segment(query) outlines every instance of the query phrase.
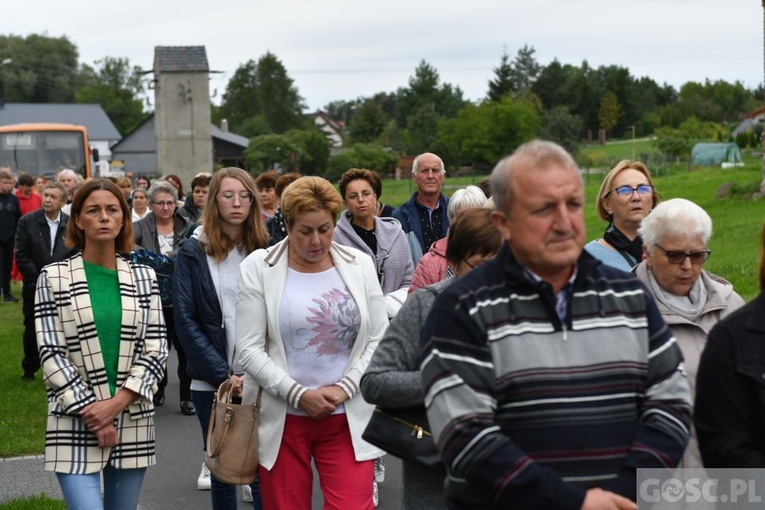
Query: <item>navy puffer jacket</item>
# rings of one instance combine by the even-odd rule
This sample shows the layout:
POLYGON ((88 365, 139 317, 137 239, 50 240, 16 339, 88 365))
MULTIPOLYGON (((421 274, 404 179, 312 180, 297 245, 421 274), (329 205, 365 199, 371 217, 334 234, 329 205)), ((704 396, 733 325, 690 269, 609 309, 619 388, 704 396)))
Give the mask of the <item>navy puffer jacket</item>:
POLYGON ((219 300, 211 276, 204 249, 196 236, 183 242, 177 256, 173 281, 173 305, 177 337, 187 355, 187 373, 191 378, 205 381, 217 388, 223 382, 228 378, 230 367, 228 362, 226 333, 219 300))

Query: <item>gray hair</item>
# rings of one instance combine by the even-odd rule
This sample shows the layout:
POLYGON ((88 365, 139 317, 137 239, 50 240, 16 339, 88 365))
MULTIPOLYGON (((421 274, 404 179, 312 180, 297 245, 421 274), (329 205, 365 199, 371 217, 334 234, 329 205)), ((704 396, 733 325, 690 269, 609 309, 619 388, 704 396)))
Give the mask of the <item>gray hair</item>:
POLYGON ((417 170, 420 158, 423 156, 428 154, 433 156, 438 159, 441 169, 441 173, 446 174, 446 170, 442 159, 438 155, 431 153, 426 152, 418 155, 414 158, 412 166, 412 174, 413 176, 417 174, 417 170))
POLYGON ((456 190, 449 200, 447 208, 447 216, 451 224, 458 211, 466 209, 475 208, 479 208, 483 206, 488 199, 483 192, 478 186, 470 185, 465 188, 456 190))
POLYGON ((157 193, 162 192, 167 193, 173 196, 173 200, 176 201, 178 200, 178 191, 176 187, 168 181, 160 180, 155 180, 151 185, 147 192, 148 198, 150 202, 154 202, 155 196, 157 193))
POLYGON ((666 236, 678 236, 686 239, 692 237, 699 236, 705 245, 711 236, 712 232, 712 219, 705 210, 696 204, 688 200, 680 198, 674 198, 658 204, 642 221, 637 233, 642 237, 644 245, 649 253, 653 254, 655 245, 660 242, 666 236))
POLYGON ((561 166, 575 172, 581 181, 581 176, 576 163, 570 154, 561 146, 553 142, 542 140, 535 140, 521 145, 510 155, 505 157, 495 166, 490 177, 490 188, 496 211, 509 212, 513 200, 512 179, 512 172, 520 168, 533 168, 539 170, 546 170, 555 165, 561 166))
POLYGON ((64 169, 60 171, 59 172, 57 176, 55 181, 60 182, 62 177, 65 175, 70 175, 76 182, 78 178, 78 174, 74 171, 70 169, 64 169))

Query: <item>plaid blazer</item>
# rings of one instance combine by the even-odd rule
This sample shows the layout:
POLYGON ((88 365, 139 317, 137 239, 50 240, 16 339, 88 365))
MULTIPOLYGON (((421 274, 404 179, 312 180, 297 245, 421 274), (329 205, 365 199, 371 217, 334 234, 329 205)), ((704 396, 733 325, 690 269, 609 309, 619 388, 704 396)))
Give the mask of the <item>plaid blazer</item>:
POLYGON ((86 474, 102 471, 107 462, 117 469, 140 468, 156 464, 155 446, 153 394, 163 376, 168 352, 166 332, 155 273, 151 268, 117 257, 117 268, 122 308, 117 387, 130 389, 140 396, 115 419, 120 443, 115 447, 99 448, 96 435, 89 432, 78 414, 86 405, 111 397, 89 295, 82 255, 78 254, 68 259, 45 266, 38 279, 35 308, 35 327, 48 398, 48 414, 46 431, 45 470, 63 473, 86 474))

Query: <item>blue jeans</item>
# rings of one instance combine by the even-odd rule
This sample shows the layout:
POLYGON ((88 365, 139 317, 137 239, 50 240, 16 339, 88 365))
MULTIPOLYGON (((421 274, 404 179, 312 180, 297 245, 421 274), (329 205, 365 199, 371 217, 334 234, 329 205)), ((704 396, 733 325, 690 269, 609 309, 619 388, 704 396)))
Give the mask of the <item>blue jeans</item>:
MULTIPOLYGON (((211 488, 212 510, 237 510, 237 503, 236 486, 217 481, 214 476, 211 476, 211 488)), ((196 415, 201 425, 203 437, 203 446, 206 452, 206 441, 209 422, 211 414, 212 405, 214 401, 216 392, 202 391, 191 390, 191 397, 196 409, 196 415)), ((254 510, 262 510, 262 505, 260 495, 260 488, 257 480, 250 486, 252 490, 254 510)))
POLYGON ((68 510, 135 510, 138 505, 141 486, 147 468, 133 469, 116 469, 108 465, 100 472, 91 474, 72 474, 56 473, 57 477, 63 493, 68 510), (104 495, 102 500, 100 485, 100 478, 103 472, 104 486, 104 495))

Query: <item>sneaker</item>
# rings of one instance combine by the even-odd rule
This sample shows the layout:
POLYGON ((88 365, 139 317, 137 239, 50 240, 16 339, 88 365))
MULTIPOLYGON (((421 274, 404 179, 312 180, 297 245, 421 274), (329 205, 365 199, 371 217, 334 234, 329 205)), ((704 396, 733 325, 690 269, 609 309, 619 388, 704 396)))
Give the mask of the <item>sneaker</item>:
POLYGON ((7 295, 4 297, 4 301, 6 302, 17 303, 19 300, 13 296, 11 295, 7 295))
POLYGON ((242 493, 243 501, 248 503, 252 503, 253 501, 252 488, 248 485, 242 485, 242 493))
POLYGON ((374 460, 374 478, 377 483, 383 483, 385 479, 385 467, 384 462, 382 458, 378 458, 374 460))
POLYGON ((377 508, 379 503, 378 483, 375 480, 373 483, 373 504, 375 508, 377 508))
POLYGON ((204 491, 211 490, 211 475, 209 470, 203 462, 201 471, 197 481, 197 490, 204 491))

